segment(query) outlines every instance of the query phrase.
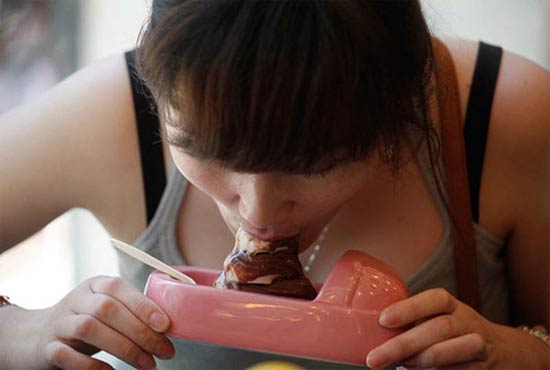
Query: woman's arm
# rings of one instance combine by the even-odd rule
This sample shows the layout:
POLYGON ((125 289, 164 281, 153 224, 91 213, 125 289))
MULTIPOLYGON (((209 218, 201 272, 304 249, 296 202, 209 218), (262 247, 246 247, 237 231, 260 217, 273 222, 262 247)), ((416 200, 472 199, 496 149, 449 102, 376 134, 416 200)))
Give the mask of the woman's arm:
POLYGON ((133 105, 124 59, 119 55, 82 70, 62 82, 41 98, 18 108, 0 117, 0 202, 2 210, 0 220, 0 253, 29 236, 69 209, 75 207, 82 207, 91 210, 109 230, 114 235, 124 238, 130 227, 145 227, 145 216, 133 105))
MULTIPOLYGON (((133 107, 126 67, 122 56, 117 56, 79 72, 57 86, 43 98, 0 117, 0 252, 29 236, 56 217, 72 207, 83 207, 92 211, 114 236, 127 240, 146 226, 138 146, 133 107)), ((118 278, 99 276, 84 281, 54 306, 37 311, 13 306, 0 308, 0 368, 112 368, 106 364, 89 356, 101 350, 108 352, 137 368, 151 368, 155 366, 153 355, 163 358, 173 357, 173 347, 163 332, 169 327, 169 320, 159 307, 130 284, 118 278)))
POLYGON ((493 178, 490 183, 481 185, 481 207, 487 209, 486 217, 495 217, 508 226, 507 261, 514 313, 515 324, 540 325, 550 326, 550 256, 549 223, 550 198, 550 72, 524 58, 511 53, 504 53, 501 71, 498 82, 493 111, 492 126, 489 138, 485 171, 491 171, 493 178), (489 200, 490 204, 483 205, 484 197, 489 200))
MULTIPOLYGON (((507 240, 507 252, 508 270, 516 321, 529 325, 549 325, 549 218, 550 102, 550 73, 537 65, 512 53, 504 52, 494 99, 480 192, 480 226, 507 240)), ((368 356, 368 365, 379 368, 395 364, 421 368, 451 366, 462 368, 519 368, 546 369, 550 367, 550 348, 540 340, 515 328, 492 323, 442 289, 435 289, 426 291, 388 307, 381 316, 380 324, 387 327, 412 327, 373 350, 368 356)))
MULTIPOLYGON (((550 325, 550 316, 549 257, 550 173, 550 87, 550 72, 525 58, 504 50, 492 107, 479 199, 479 224, 493 234, 507 241, 507 259, 516 323, 550 325)), ((450 49, 457 68, 463 117, 466 110, 478 46, 476 41, 444 37, 444 41, 450 49)))
POLYGON ((112 369, 110 365, 89 356, 103 350, 139 369, 148 369, 155 368, 155 361, 152 355, 165 359, 171 358, 174 354, 174 347, 164 334, 170 325, 169 319, 161 309, 135 287, 119 278, 103 276, 98 276, 84 281, 55 305, 49 308, 37 310, 28 310, 14 306, 0 307, 0 369, 48 369, 52 368, 73 369, 112 369))

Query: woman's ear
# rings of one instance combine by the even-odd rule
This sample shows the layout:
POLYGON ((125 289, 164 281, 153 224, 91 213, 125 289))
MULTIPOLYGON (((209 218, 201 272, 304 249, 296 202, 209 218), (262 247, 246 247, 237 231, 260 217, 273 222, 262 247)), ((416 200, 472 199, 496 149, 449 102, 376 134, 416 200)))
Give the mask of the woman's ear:
POLYGON ((148 24, 144 24, 140 30, 138 35, 137 46, 138 47, 139 47, 144 43, 148 36, 148 24))

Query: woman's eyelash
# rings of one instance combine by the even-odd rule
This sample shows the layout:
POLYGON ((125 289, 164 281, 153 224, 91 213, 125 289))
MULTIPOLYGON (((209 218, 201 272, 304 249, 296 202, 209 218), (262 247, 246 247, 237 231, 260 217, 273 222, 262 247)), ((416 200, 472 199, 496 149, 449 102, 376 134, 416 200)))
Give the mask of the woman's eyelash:
POLYGON ((321 178, 325 177, 328 172, 332 169, 328 169, 326 170, 316 172, 312 172, 304 173, 302 176, 306 178, 311 178, 315 177, 317 178, 321 178))
POLYGON ((308 178, 316 177, 317 178, 321 178, 325 177, 328 173, 336 169, 340 164, 336 162, 332 162, 334 163, 326 164, 318 169, 311 171, 303 173, 302 176, 308 178))

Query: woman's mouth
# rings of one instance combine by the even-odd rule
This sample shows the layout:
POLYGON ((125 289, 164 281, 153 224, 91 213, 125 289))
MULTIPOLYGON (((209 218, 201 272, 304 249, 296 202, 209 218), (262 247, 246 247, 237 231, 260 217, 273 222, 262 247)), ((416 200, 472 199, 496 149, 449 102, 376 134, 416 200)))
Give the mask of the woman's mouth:
POLYGON ((240 228, 257 239, 268 242, 272 242, 280 240, 299 237, 299 232, 288 232, 268 231, 251 228, 241 224, 240 228))
POLYGON ((235 236, 239 228, 254 236, 256 239, 271 242, 284 239, 297 237, 299 241, 299 251, 301 252, 305 250, 314 243, 316 239, 320 234, 326 224, 326 220, 319 220, 310 224, 300 226, 288 224, 284 225, 279 225, 262 228, 257 228, 242 220, 235 220, 232 216, 228 209, 218 204, 221 215, 232 234, 235 236))

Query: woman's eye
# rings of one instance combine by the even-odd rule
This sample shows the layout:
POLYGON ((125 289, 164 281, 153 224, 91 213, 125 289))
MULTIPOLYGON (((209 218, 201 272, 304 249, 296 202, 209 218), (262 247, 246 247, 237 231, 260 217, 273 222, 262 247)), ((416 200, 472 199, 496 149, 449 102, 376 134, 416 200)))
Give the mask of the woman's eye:
POLYGON ((312 172, 304 173, 302 176, 306 178, 321 178, 325 177, 328 172, 330 172, 330 169, 326 170, 316 172, 312 172))

